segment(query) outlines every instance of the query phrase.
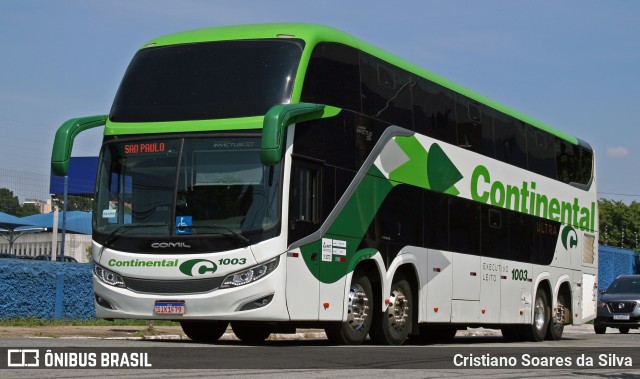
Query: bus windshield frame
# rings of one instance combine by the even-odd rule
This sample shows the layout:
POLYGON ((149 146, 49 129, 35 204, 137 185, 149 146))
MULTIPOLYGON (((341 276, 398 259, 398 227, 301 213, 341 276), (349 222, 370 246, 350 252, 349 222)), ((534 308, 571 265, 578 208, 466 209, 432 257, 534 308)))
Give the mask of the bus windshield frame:
POLYGON ((150 244, 141 243, 144 239, 201 241, 190 250, 221 251, 248 245, 276 236, 280 233, 282 190, 281 163, 265 167, 260 160, 260 135, 255 133, 239 133, 233 132, 145 137, 105 141, 100 158, 93 223, 94 239, 99 243, 135 252, 155 252, 150 244))

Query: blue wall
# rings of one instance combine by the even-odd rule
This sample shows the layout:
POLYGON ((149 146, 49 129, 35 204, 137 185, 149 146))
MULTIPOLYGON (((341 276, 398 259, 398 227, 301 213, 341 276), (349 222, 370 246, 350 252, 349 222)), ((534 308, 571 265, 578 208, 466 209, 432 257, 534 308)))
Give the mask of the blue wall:
POLYGON ((605 290, 616 277, 620 275, 640 274, 640 255, 631 250, 629 250, 613 247, 600 245, 598 249, 599 253, 599 263, 598 286, 599 290, 605 290))
POLYGON ((32 261, 16 259, 0 259, 0 319, 32 318, 50 320, 55 318, 81 320, 95 318, 92 279, 92 265, 84 263, 67 263, 43 261, 32 261))
MULTIPOLYGON (((92 282, 92 268, 91 264, 50 262, 46 261, 31 261, 15 259, 0 259, 0 319, 33 318, 49 320, 56 318, 81 320, 95 318, 95 313, 92 282)), ((632 251, 608 246, 599 246, 599 266, 598 285, 600 289, 606 289, 609 285, 618 275, 627 274, 640 274, 640 256, 632 251)))

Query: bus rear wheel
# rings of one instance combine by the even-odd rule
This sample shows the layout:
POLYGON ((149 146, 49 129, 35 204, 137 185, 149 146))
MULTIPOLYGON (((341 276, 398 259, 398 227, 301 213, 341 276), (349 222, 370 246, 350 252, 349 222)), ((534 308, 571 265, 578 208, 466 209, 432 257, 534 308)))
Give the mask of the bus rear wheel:
POLYGON ((190 339, 196 342, 209 343, 216 342, 225 332, 228 326, 228 322, 224 321, 181 321, 180 323, 183 331, 190 339))
POLYGON ((549 323, 548 330, 546 335, 546 339, 551 340, 560 340, 562 336, 564 329, 564 313, 569 309, 570 310, 567 306, 568 304, 565 299, 564 295, 560 294, 559 293, 557 301, 557 310, 554 314, 549 323))
POLYGON ((272 332, 272 328, 266 324, 262 323, 248 322, 232 322, 231 325, 233 331, 237 338, 243 342, 249 344, 258 344, 263 342, 269 337, 272 332))
MULTIPOLYGON (((406 340, 412 328, 414 303, 413 305, 411 286, 408 281, 400 276, 392 285, 388 304, 385 312, 375 312, 372 328, 370 332, 370 337, 375 343, 389 345, 402 345, 406 340)), ((376 306, 375 309, 380 309, 376 306)))
POLYGON ((544 340, 547 331, 550 318, 550 309, 546 294, 543 290, 538 290, 535 299, 534 306, 533 323, 530 325, 525 325, 523 329, 523 335, 528 340, 536 342, 540 342, 544 340))
POLYGON ((347 321, 345 322, 330 325, 325 328, 325 332, 331 343, 342 345, 357 345, 362 343, 366 338, 370 330, 372 322, 371 312, 373 297, 373 292, 371 284, 367 276, 362 273, 354 273, 350 287, 347 308, 347 321))

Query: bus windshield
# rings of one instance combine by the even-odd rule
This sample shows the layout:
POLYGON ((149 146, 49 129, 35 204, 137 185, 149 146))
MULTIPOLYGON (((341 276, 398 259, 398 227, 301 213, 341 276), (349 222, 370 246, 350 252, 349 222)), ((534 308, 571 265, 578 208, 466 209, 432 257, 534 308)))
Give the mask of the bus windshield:
POLYGON ((244 117, 264 115, 271 106, 289 102, 297 69, 304 45, 303 41, 295 39, 267 39, 211 42, 143 48, 135 55, 125 74, 114 101, 109 118, 113 122, 160 122, 244 117))
POLYGON ((131 237, 138 236, 178 236, 219 235, 254 242, 265 238, 265 231, 275 228, 279 221, 280 183, 280 165, 264 166, 260 160, 260 138, 252 136, 200 138, 163 138, 159 139, 108 143, 104 145, 100 164, 94 220, 94 231, 103 234, 131 237))

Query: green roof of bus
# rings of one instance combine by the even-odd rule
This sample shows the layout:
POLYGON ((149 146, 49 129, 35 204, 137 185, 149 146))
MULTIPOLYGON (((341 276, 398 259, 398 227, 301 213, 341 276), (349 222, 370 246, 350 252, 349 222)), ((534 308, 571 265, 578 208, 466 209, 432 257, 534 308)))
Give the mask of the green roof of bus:
MULTIPOLYGON (((307 46, 313 48, 318 42, 335 42, 350 46, 375 56, 408 71, 432 81, 485 105, 516 118, 574 144, 578 143, 577 138, 496 102, 449 80, 350 35, 330 27, 312 24, 286 23, 279 24, 260 24, 229 26, 201 29, 173 34, 157 38, 147 43, 143 47, 214 41, 287 37, 294 37, 304 40, 307 46)), ((300 84, 296 84, 294 92, 294 101, 300 94, 300 84)), ((303 59, 310 55, 311 49, 306 49, 303 59)), ((304 71, 307 67, 300 67, 304 71)))

